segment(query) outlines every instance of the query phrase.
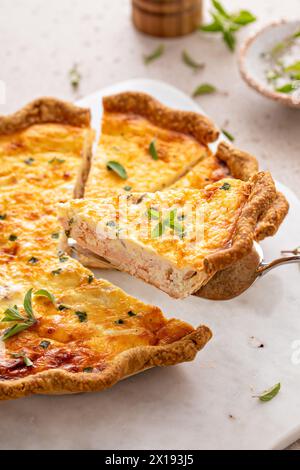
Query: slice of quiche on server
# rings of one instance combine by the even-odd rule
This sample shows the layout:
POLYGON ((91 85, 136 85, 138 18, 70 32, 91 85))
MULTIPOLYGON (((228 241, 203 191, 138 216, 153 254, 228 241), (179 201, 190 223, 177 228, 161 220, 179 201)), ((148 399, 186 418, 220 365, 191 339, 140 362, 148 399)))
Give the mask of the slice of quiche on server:
POLYGON ((257 174, 248 182, 235 179, 224 179, 213 184, 206 186, 203 190, 177 189, 153 193, 132 193, 126 196, 117 194, 97 199, 74 200, 60 206, 59 216, 65 230, 80 246, 100 256, 118 268, 142 279, 152 284, 176 298, 183 298, 199 289, 217 272, 233 264, 252 249, 255 230, 258 218, 273 202, 276 196, 276 190, 270 174, 261 172, 257 174))
MULTIPOLYGON (((258 163, 255 157, 244 151, 240 150, 225 142, 220 143, 214 155, 207 145, 217 139, 218 132, 214 125, 203 115, 192 112, 179 111, 165 106, 147 94, 134 92, 126 92, 104 98, 101 137, 92 161, 82 167, 85 174, 89 168, 89 174, 85 187, 82 183, 85 178, 80 179, 76 188, 76 196, 89 198, 107 195, 116 192, 125 194, 144 191, 151 192, 171 189, 201 189, 210 184, 227 177, 240 179, 246 181, 258 171, 258 163)), ((288 203, 282 194, 277 193, 277 198, 265 214, 261 215, 255 231, 255 239, 260 240, 275 233, 287 213, 288 203)), ((94 253, 77 245, 77 254, 82 263, 87 266, 109 269, 112 265, 94 253)))
MULTIPOLYGON (((57 205, 71 199, 79 168, 90 159, 93 138, 89 111, 55 99, 45 98, 34 102, 12 115, 0 117, 0 371, 0 399, 9 399, 35 394, 56 394, 95 391, 110 387, 123 378, 154 366, 166 366, 193 359, 211 337, 211 331, 205 325, 195 328, 180 320, 166 318, 158 307, 146 304, 128 295, 119 288, 104 280, 95 279, 92 272, 60 250, 60 225, 57 218, 57 205)), ((78 184, 83 184, 83 172, 78 184)))

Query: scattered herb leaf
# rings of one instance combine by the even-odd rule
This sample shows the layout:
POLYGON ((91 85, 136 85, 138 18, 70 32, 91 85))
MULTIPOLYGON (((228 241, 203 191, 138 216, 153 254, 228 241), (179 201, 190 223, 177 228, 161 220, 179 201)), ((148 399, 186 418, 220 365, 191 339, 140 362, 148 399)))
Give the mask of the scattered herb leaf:
POLYGON ((61 267, 60 269, 59 267, 58 269, 51 271, 51 274, 55 276, 58 275, 60 275, 62 271, 61 267))
POLYGON ((215 86, 208 83, 203 83, 205 84, 202 84, 197 87, 196 88, 193 93, 193 97, 197 97, 198 96, 207 94, 211 94, 217 91, 216 87, 215 86))
POLYGON ((49 290, 43 289, 38 289, 34 294, 35 297, 45 297, 52 302, 55 307, 56 305, 56 300, 53 294, 48 291, 49 290))
POLYGON ((260 401, 265 402, 272 400, 278 393, 280 391, 281 385, 282 384, 278 383, 266 391, 265 391, 260 395, 258 397, 260 401))
POLYGON ((11 234, 9 237, 9 241, 16 241, 18 237, 14 234, 11 234))
POLYGON ((75 314, 78 318, 80 322, 86 322, 87 320, 87 314, 86 312, 76 311, 75 314))
POLYGON ((149 152, 153 160, 158 160, 159 158, 156 147, 156 139, 153 139, 150 144, 149 147, 149 152))
POLYGON ((93 367, 85 367, 83 370, 83 372, 88 373, 92 373, 93 371, 93 367))
POLYGON ((69 75, 70 83, 74 91, 78 91, 77 90, 80 84, 81 78, 82 78, 80 73, 78 69, 78 65, 76 64, 75 63, 71 69, 70 68, 69 75))
POLYGON ((5 341, 9 338, 28 328, 36 323, 36 319, 33 313, 32 306, 32 289, 30 289, 25 295, 23 304, 25 312, 26 312, 26 316, 21 315, 17 306, 8 307, 4 313, 4 318, 0 321, 5 322, 18 321, 13 326, 5 330, 2 336, 2 340, 5 341))
POLYGON ((128 316, 131 317, 138 315, 132 311, 128 311, 128 316))
POLYGON ((147 213, 149 221, 150 220, 157 220, 161 217, 161 213, 156 209, 152 208, 148 208, 147 213))
POLYGON ((129 191, 133 188, 131 186, 127 185, 122 188, 126 191, 129 191))
POLYGON ((35 161, 34 158, 30 157, 28 159, 24 160, 24 163, 28 165, 30 165, 35 161))
POLYGON ((197 70, 202 69, 206 66, 204 65, 206 64, 198 62, 193 59, 186 50, 183 50, 182 55, 182 60, 184 63, 195 71, 199 71, 197 70))
POLYGON ((115 324, 123 324, 126 322, 122 319, 119 319, 115 321, 115 324))
POLYGON ((58 163, 60 164, 65 162, 65 160, 57 157, 55 157, 48 161, 49 164, 58 163))
POLYGON ((38 263, 39 262, 38 258, 34 257, 31 257, 28 261, 28 263, 33 265, 38 263))
POLYGON ((8 217, 7 216, 6 214, 0 214, 0 220, 4 220, 8 217))
POLYGON ((47 349, 51 343, 49 342, 51 341, 45 340, 44 340, 38 345, 44 349, 47 349))
POLYGON ((60 235, 59 232, 55 232, 57 233, 52 233, 51 236, 52 239, 58 239, 60 235))
POLYGON ((106 166, 108 170, 113 171, 121 178, 125 180, 129 177, 128 176, 127 173, 125 169, 119 162, 115 161, 110 161, 108 162, 107 162, 106 166))
POLYGON ((152 50, 154 51, 147 55, 143 55, 144 63, 147 65, 157 59, 163 55, 165 48, 163 44, 159 44, 156 49, 152 50))
POLYGON ((151 238, 157 238, 161 236, 163 236, 162 235, 164 231, 164 226, 162 222, 159 222, 153 229, 151 233, 151 238))
POLYGON ((232 187, 231 186, 228 182, 224 182, 222 186, 221 185, 220 189, 224 190, 228 190, 232 187))
POLYGON ((288 83, 280 87, 275 88, 275 91, 281 93, 287 94, 293 92, 295 88, 293 83, 288 83))
POLYGON ((93 275, 89 275, 88 278, 88 284, 91 284, 93 282, 94 278, 94 276, 93 275))
POLYGON ((234 136, 228 131, 224 129, 221 129, 222 133, 232 142, 235 140, 234 136))

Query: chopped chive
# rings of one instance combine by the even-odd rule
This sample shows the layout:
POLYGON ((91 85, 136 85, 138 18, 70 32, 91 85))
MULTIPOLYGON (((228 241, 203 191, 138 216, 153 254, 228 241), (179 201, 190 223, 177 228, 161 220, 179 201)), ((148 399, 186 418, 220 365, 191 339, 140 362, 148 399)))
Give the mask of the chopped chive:
POLYGON ((224 129, 221 129, 222 133, 232 142, 235 140, 234 136, 228 131, 224 129))
POLYGON ((159 158, 156 147, 156 139, 154 139, 150 142, 149 147, 149 152, 153 160, 158 160, 159 158))

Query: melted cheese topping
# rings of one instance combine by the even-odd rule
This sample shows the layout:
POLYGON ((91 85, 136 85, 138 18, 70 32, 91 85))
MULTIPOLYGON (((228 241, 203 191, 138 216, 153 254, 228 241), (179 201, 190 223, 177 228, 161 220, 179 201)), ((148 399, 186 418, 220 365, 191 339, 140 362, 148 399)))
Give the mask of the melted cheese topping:
MULTIPOLYGON (((108 282, 94 279, 91 272, 59 250, 61 234, 56 212, 57 203, 68 201, 72 197, 73 187, 81 162, 86 140, 91 138, 91 130, 55 124, 43 125, 35 125, 25 131, 9 136, 0 136, 0 321, 4 316, 4 310, 9 306, 18 305, 21 314, 25 314, 22 304, 26 290, 45 288, 54 295, 57 303, 56 308, 47 298, 37 297, 33 298, 33 309, 38 323, 3 342, 0 338, 0 380, 14 379, 55 367, 75 372, 86 370, 102 372, 119 352, 140 345, 152 345, 174 341, 194 330, 191 326, 176 320, 166 320, 159 309, 136 300, 108 282), (21 352, 33 362, 33 366, 27 367, 22 356, 17 357, 21 352), (41 341, 46 341, 46 348, 41 346, 41 341)), ((12 326, 15 322, 1 322, 0 333, 12 326)))
POLYGON ((114 190, 126 192, 125 187, 131 188, 135 191, 155 191, 160 190, 172 184, 198 162, 211 153, 207 147, 202 145, 193 138, 183 134, 167 130, 156 126, 140 116, 118 113, 111 113, 105 112, 103 117, 102 134, 96 153, 93 158, 93 162, 85 190, 85 197, 97 197, 98 195, 109 194, 114 190), (116 161, 122 165, 127 172, 128 178, 124 180, 114 172, 107 169, 106 164, 110 161, 116 161), (149 150, 149 145, 154 140, 158 159, 153 159, 149 150))
POLYGON ((60 210, 62 218, 72 220, 71 229, 73 225, 81 227, 84 221, 99 238, 117 238, 130 241, 139 245, 168 260, 179 268, 190 267, 200 271, 203 267, 203 262, 205 257, 214 252, 223 248, 230 243, 240 213, 248 197, 250 188, 249 184, 239 180, 229 179, 224 179, 216 183, 207 186, 202 190, 181 189, 152 193, 133 193, 126 197, 118 195, 101 199, 74 200, 62 206, 60 210), (150 214, 154 215, 149 222, 150 214))

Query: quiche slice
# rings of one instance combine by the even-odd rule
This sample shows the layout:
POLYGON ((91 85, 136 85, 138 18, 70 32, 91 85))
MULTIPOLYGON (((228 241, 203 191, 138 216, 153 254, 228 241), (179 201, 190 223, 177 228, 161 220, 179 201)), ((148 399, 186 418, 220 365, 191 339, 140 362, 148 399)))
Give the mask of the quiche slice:
POLYGON ((167 320, 159 308, 148 305, 128 295, 107 281, 95 279, 91 272, 60 249, 61 238, 60 227, 57 217, 57 205, 72 198, 75 182, 83 184, 85 174, 81 171, 78 181, 78 171, 90 158, 94 134, 90 127, 90 111, 54 99, 44 98, 30 104, 13 115, 0 118, 0 352, 0 399, 10 399, 38 393, 70 393, 101 390, 112 385, 127 376, 154 366, 165 366, 192 359, 211 337, 211 331, 205 325, 195 329, 184 322, 175 319, 167 320))
POLYGON ((177 189, 153 193, 132 193, 126 196, 117 194, 96 199, 78 199, 60 205, 59 216, 65 230, 81 247, 97 254, 117 267, 152 284, 176 298, 183 298, 199 289, 217 272, 233 264, 251 250, 258 218, 272 203, 276 196, 276 190, 270 174, 261 172, 257 174, 248 182, 235 179, 224 179, 208 186, 201 190, 185 189, 177 189))
MULTIPOLYGON (((109 195, 114 191, 125 194, 133 191, 138 192, 143 191, 150 192, 179 188, 202 189, 207 185, 227 177, 237 178, 246 181, 258 171, 258 163, 255 157, 225 142, 220 143, 214 155, 207 145, 218 137, 218 131, 206 117, 195 113, 179 111, 166 107, 150 96, 143 93, 126 92, 103 98, 103 106, 102 133, 97 149, 92 161, 83 166, 85 176, 89 168, 89 175, 85 188, 80 179, 76 188, 76 197, 95 197, 109 195)), ((276 201, 266 214, 262 214, 258 222, 255 234, 255 240, 261 240, 267 236, 274 235, 282 222, 288 210, 288 204, 284 196, 278 191, 276 201)), ((97 268, 116 268, 96 254, 78 245, 76 249, 78 258, 84 265, 97 268)))

